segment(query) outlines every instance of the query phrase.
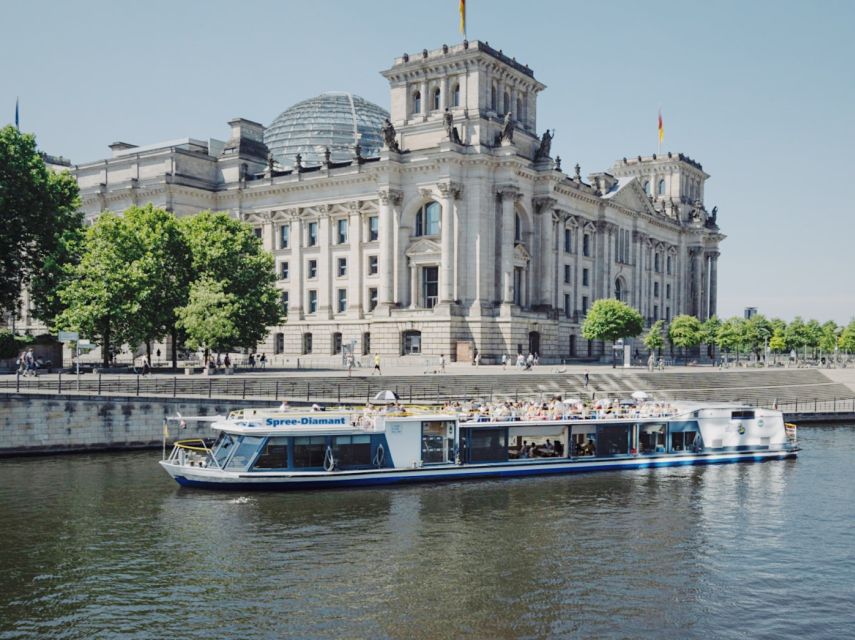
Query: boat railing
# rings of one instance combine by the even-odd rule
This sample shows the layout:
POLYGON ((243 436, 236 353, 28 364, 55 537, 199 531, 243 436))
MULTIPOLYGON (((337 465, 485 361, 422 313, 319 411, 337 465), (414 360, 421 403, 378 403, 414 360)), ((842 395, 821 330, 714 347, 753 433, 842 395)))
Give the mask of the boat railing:
POLYGON ((173 464, 184 466, 206 466, 211 462, 218 468, 222 468, 211 450, 208 446, 204 439, 200 438, 177 440, 173 443, 173 448, 167 461, 173 464))

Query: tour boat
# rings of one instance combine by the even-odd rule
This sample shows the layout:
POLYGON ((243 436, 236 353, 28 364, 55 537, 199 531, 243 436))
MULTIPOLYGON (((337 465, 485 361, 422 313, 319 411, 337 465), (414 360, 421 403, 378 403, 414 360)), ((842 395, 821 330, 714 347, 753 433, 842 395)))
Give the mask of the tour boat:
POLYGON ((786 424, 780 411, 723 403, 699 403, 605 402, 591 407, 575 401, 543 403, 455 406, 427 408, 391 406, 382 408, 313 410, 305 409, 243 409, 226 416, 181 419, 210 421, 216 438, 175 441, 171 454, 159 463, 180 485, 207 489, 308 489, 618 470, 776 460, 795 458, 799 450, 795 425, 786 424))

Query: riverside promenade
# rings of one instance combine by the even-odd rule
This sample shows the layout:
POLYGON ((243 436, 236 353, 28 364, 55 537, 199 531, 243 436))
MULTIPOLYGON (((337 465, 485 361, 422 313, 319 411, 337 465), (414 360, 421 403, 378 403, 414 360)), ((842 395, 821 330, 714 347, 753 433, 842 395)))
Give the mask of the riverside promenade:
MULTIPOLYGON (((781 409, 789 421, 800 423, 855 423, 855 369, 775 368, 770 369, 693 367, 674 367, 652 372, 642 368, 614 369, 609 366, 538 366, 529 371, 495 365, 477 366, 456 363, 443 368, 439 364, 383 366, 382 375, 373 374, 372 369, 358 368, 349 373, 344 369, 304 370, 240 370, 232 375, 175 374, 161 371, 145 376, 129 373, 88 373, 80 376, 51 374, 36 377, 0 376, 0 455, 137 448, 160 446, 163 436, 163 420, 170 415, 222 415, 231 410, 249 406, 276 406, 285 400, 292 405, 358 405, 366 403, 379 391, 393 390, 404 403, 425 404, 455 400, 478 400, 482 401, 548 399, 560 394, 564 399, 625 399, 634 391, 646 391, 656 400, 728 401, 781 409)), ((210 436, 207 424, 191 424, 179 431, 177 424, 168 429, 168 439, 210 436)))

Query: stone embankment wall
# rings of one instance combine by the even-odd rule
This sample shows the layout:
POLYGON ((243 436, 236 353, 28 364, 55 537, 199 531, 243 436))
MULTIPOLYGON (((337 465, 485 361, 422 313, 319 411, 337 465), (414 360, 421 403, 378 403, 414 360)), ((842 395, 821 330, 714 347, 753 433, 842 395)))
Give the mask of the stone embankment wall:
MULTIPOLYGON (((164 419, 177 413, 188 416, 211 415, 224 415, 232 410, 250 406, 277 406, 278 403, 253 401, 127 397, 85 397, 26 394, 2 394, 0 398, 0 456, 30 453, 52 453, 83 450, 107 450, 157 447, 162 443, 164 419)), ((189 422, 185 429, 180 429, 177 423, 169 422, 169 442, 175 439, 213 436, 209 424, 189 422)))

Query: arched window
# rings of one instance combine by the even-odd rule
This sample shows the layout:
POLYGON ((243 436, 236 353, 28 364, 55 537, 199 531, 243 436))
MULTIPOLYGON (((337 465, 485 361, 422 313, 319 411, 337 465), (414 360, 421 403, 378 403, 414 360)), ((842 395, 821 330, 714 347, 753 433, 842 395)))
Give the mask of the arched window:
POLYGON ((519 215, 515 213, 515 221, 514 238, 515 242, 521 242, 521 237, 522 233, 521 226, 521 220, 519 215))
POLYGON ((666 188, 665 187, 665 181, 664 179, 660 179, 658 183, 658 195, 665 195, 666 188))
POLYGON ((452 90, 452 107, 460 107, 460 87, 459 83, 455 83, 452 90))
POLYGON ((619 278, 615 280, 615 299, 622 300, 623 292, 623 285, 622 280, 619 278))
POLYGON ((412 113, 417 114, 421 112, 421 96, 420 91, 414 91, 412 98, 412 113))
POLYGON ((493 84, 491 90, 491 108, 494 112, 497 111, 498 106, 497 103, 497 88, 495 84, 493 84))
POLYGON ((440 231, 440 222, 441 208, 438 202, 430 202, 420 208, 416 215, 415 226, 415 236, 429 236, 438 235, 440 231))
POLYGON ((643 186, 644 190, 647 195, 650 195, 650 182, 648 181, 644 181, 643 186))
POLYGON ((509 112, 511 107, 511 102, 509 93, 506 90, 503 95, 503 107, 504 105, 503 112, 505 113, 509 112))
POLYGON ((440 90, 438 87, 433 90, 433 102, 432 106, 433 110, 440 110, 440 90))

